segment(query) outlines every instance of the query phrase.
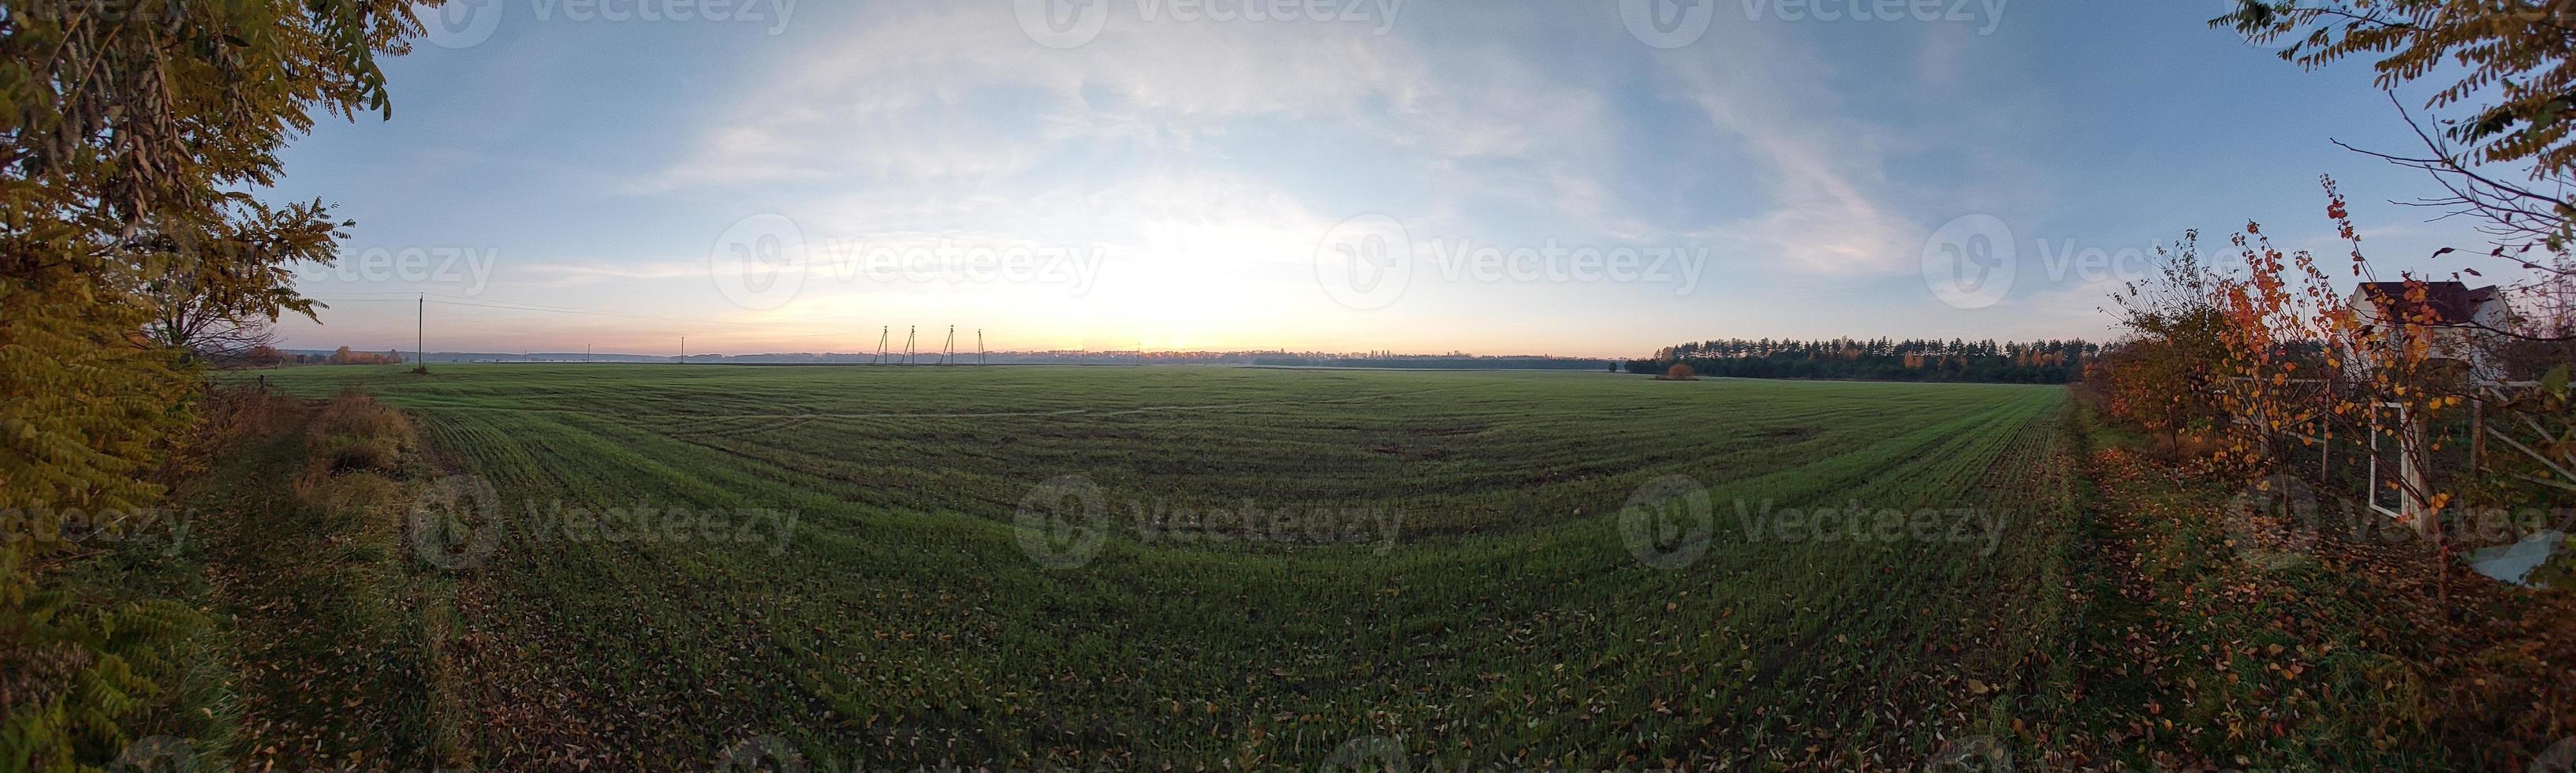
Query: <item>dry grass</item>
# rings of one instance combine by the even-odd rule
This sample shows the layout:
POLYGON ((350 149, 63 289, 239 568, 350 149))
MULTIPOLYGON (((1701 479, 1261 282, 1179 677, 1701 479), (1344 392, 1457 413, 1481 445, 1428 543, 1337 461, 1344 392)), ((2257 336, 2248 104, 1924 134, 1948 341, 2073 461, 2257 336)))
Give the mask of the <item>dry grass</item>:
POLYGON ((361 392, 345 392, 326 403, 307 426, 307 463, 294 488, 304 501, 334 515, 354 515, 374 511, 398 502, 405 492, 397 481, 419 439, 413 424, 398 411, 361 392))
POLYGON ((330 448, 329 459, 342 459, 369 466, 340 466, 340 469, 372 469, 376 472, 394 472, 394 463, 420 439, 407 417, 362 392, 340 392, 307 429, 315 448, 330 448))

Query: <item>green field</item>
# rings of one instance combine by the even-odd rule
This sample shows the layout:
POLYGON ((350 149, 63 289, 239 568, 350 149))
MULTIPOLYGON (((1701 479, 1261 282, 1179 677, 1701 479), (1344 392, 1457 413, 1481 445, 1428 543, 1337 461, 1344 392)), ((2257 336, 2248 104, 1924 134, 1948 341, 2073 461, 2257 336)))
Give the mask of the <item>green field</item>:
POLYGON ((331 749, 393 749, 395 759, 466 755, 496 769, 588 758, 609 767, 703 765, 748 739, 769 738, 827 770, 849 765, 1306 766, 1399 749, 1411 765, 1597 767, 1919 760, 1963 748, 1956 738, 2012 738, 2015 717, 2064 709, 2048 688, 2073 626, 2063 587, 2074 546, 2065 391, 2053 387, 1740 381, 1663 382, 1612 374, 1075 367, 440 366, 428 377, 375 368, 302 368, 261 375, 270 389, 315 398, 360 388, 412 414, 433 472, 488 481, 490 496, 464 496, 474 535, 409 567, 454 589, 431 648, 461 664, 419 724, 325 743, 331 749), (555 514, 589 510, 670 526, 649 539, 612 519, 621 540, 563 526, 555 514), (1631 511, 1640 491, 1690 494, 1631 511))

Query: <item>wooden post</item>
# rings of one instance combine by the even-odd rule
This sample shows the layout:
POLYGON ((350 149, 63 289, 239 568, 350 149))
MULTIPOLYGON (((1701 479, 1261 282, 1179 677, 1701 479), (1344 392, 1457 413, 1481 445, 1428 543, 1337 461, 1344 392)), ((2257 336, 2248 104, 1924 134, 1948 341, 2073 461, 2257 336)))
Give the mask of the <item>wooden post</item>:
POLYGON ((2365 468, 2365 502, 2368 510, 2376 511, 2378 499, 2379 441, 2379 415, 2380 405, 2374 401, 2366 407, 2368 424, 2365 434, 2365 448, 2368 458, 2365 468))
POLYGON ((2423 418, 2410 408, 2401 405, 2399 418, 2401 430, 2400 474, 2405 490, 2401 492, 2403 512, 2414 524, 2419 534, 2427 537, 2434 536, 2437 530, 2436 517, 2422 495, 2428 490, 2426 432, 2423 418))
POLYGON ((2481 465, 2484 449, 2486 445, 2486 434, 2483 422, 2483 398, 2472 399, 2472 413, 2470 427, 2471 440, 2470 465, 2473 470, 2481 465))

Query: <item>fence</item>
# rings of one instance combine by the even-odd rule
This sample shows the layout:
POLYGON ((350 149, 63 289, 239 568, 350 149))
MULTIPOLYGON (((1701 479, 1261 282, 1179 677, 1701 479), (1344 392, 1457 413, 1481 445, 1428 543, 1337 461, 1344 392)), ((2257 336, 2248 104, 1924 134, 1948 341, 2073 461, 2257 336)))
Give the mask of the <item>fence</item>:
MULTIPOLYGON (((2520 411, 2490 411, 2488 407, 2514 401, 2518 391, 2537 389, 2538 381, 2476 380, 2463 396, 2465 411, 2425 412, 2408 403, 2389 401, 2337 401, 2337 395, 2360 394, 2361 385, 2327 379, 2283 379, 2272 382, 2278 387, 2303 387, 2315 397, 2289 400, 2288 404, 2314 403, 2315 410, 2278 418, 2258 414, 2234 419, 2241 424, 2249 423, 2263 433, 2264 453, 2322 493, 2343 492, 2372 512, 2414 525, 2420 532, 2435 529, 2435 496, 2461 473, 2483 468, 2492 453, 2510 453, 2539 465, 2553 477, 2516 474, 2519 479, 2576 493, 2576 460, 2558 458, 2543 450, 2569 442, 2576 429, 2555 431, 2520 411), (2340 422, 2359 429, 2338 434, 2335 405, 2366 404, 2361 420, 2340 422)), ((2251 382, 2250 377, 2233 377, 2231 382, 2251 382)))

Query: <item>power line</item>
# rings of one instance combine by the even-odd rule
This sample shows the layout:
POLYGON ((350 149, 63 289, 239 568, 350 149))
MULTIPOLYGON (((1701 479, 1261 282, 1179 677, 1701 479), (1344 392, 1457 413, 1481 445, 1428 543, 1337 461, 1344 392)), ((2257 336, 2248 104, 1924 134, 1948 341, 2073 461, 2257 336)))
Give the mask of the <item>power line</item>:
MULTIPOLYGON (((439 297, 430 297, 421 300, 446 305, 633 319, 694 324, 761 325, 773 325, 778 323, 752 321, 646 315, 545 306, 512 301, 450 300, 439 297)), ((414 297, 396 298, 351 298, 317 297, 310 299, 330 303, 354 303, 414 300, 414 297)), ((809 335, 829 335, 823 332, 809 335)))
MULTIPOLYGON (((841 335, 832 332, 794 333, 776 333, 773 328, 780 323, 646 315, 559 307, 513 301, 498 301, 428 293, 400 293, 398 297, 357 298, 353 297, 311 297, 307 299, 327 303, 356 303, 413 301, 421 318, 422 337, 425 342, 425 304, 434 303, 450 306, 629 319, 688 324, 739 325, 771 328, 763 332, 778 336, 810 338, 841 335)), ((917 326, 908 327, 906 344, 901 356, 905 365, 917 363, 917 326)), ((890 325, 882 328, 875 362, 883 363, 893 358, 890 349, 890 325)), ((941 365, 955 362, 955 325, 949 328, 941 356, 941 365)), ((976 330, 979 361, 983 359, 982 329, 976 330)), ((360 292, 351 295, 371 295, 376 293, 360 292)), ((589 357, 589 347, 585 345, 585 358, 589 357)), ((685 335, 682 355, 685 359, 685 335)))

